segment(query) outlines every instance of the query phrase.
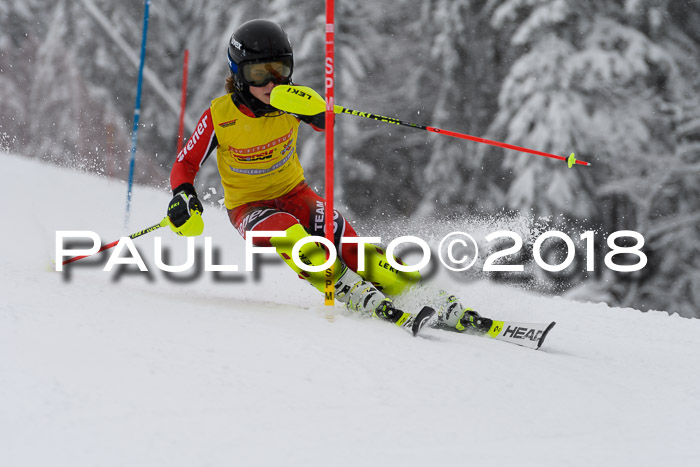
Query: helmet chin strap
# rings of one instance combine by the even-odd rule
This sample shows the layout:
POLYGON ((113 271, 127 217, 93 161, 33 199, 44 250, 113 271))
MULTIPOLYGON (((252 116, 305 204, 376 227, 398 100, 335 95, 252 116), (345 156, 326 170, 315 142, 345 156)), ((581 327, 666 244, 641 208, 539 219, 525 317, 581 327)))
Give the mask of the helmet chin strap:
POLYGON ((268 113, 274 112, 279 110, 272 106, 264 103, 251 94, 248 86, 242 83, 237 79, 235 79, 234 102, 243 104, 252 112, 255 117, 260 117, 268 113))

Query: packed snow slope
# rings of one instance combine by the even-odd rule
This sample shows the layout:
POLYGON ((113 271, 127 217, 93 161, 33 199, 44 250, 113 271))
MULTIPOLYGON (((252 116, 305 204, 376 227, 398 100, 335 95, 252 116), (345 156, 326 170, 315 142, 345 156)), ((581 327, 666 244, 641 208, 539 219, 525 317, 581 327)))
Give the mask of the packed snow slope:
MULTIPOLYGON (((438 280, 481 312, 504 320, 558 322, 539 352, 494 340, 430 329, 417 339, 387 323, 351 315, 338 306, 330 313, 321 305, 321 296, 278 262, 261 265, 262 273, 204 273, 178 283, 154 266, 155 236, 171 254, 169 265, 184 260, 187 241, 162 228, 134 241, 150 273, 139 273, 133 265, 119 273, 102 271, 106 260, 56 273, 53 263, 57 231, 93 230, 108 242, 161 221, 171 195, 165 190, 135 188, 130 226, 124 230, 125 184, 1 153, 3 184, 0 272, 0 464, 7 467, 216 466, 693 466, 700 465, 700 451, 692 440, 700 439, 700 322, 666 314, 567 301, 482 282, 460 283, 444 273, 438 280)), ((220 207, 205 207, 206 233, 220 253, 216 264, 236 264, 243 270, 244 244, 220 207)))

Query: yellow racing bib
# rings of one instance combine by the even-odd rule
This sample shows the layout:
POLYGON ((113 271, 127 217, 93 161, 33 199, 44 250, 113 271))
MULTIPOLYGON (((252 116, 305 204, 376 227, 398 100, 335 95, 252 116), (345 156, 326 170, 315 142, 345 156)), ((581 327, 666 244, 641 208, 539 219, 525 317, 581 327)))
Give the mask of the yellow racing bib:
POLYGON ((300 164, 296 150, 299 122, 296 117, 286 114, 253 118, 243 113, 234 103, 230 94, 212 100, 211 109, 212 121, 218 142, 217 155, 217 163, 224 191, 226 208, 230 209, 254 201, 275 199, 287 193, 304 179, 303 169, 300 164))

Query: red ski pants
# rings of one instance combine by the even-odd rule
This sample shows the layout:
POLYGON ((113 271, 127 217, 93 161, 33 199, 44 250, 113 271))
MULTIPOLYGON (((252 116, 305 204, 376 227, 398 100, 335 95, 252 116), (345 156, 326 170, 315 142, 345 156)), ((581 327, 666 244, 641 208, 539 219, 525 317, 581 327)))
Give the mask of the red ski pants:
MULTIPOLYGON (((248 231, 284 231, 296 224, 300 224, 312 236, 325 236, 325 200, 309 187, 305 182, 302 182, 288 193, 276 199, 252 202, 228 210, 230 221, 245 239, 248 231)), ((357 270, 357 244, 344 244, 340 247, 341 237, 358 237, 357 233, 350 224, 338 211, 334 209, 334 243, 342 261, 353 270, 357 270)), ((265 247, 271 245, 269 237, 256 237, 253 242, 255 246, 265 247)))

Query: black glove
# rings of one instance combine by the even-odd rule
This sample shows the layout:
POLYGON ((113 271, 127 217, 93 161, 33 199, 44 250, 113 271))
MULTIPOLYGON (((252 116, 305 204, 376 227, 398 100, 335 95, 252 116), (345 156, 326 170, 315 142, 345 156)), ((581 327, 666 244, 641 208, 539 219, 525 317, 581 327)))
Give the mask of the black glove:
POLYGON ((188 221, 192 215, 192 211, 197 211, 201 214, 203 211, 203 207, 192 184, 184 183, 173 190, 174 197, 169 204, 167 214, 172 223, 175 227, 180 227, 188 221))
POLYGON ((322 112, 315 115, 297 115, 298 118, 303 122, 314 126, 320 129, 325 129, 325 112, 322 112))

